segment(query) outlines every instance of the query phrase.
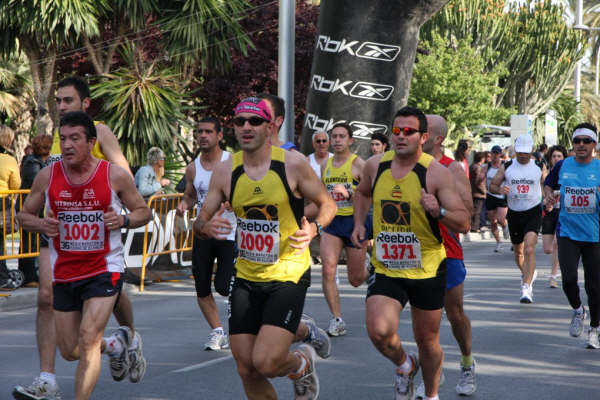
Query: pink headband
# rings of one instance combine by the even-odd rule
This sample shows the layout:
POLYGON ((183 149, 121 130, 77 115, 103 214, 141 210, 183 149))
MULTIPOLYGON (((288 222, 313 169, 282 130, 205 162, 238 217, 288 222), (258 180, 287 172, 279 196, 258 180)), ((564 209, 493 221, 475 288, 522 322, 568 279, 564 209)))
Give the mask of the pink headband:
POLYGON ((234 114, 237 115, 241 113, 250 113, 255 114, 259 116, 267 121, 271 121, 271 115, 268 107, 265 100, 260 99, 255 97, 250 97, 243 100, 235 107, 234 114))

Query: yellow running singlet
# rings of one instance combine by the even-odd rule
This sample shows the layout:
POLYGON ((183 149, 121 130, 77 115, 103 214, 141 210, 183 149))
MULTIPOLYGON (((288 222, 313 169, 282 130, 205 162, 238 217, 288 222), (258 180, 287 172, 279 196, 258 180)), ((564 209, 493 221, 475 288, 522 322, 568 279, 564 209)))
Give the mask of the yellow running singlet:
POLYGON ((423 279, 435 277, 439 266, 446 257, 438 221, 426 212, 420 204, 421 188, 426 188, 426 178, 427 168, 434 159, 430 155, 423 153, 414 168, 402 178, 396 180, 392 175, 391 164, 395 155, 394 151, 389 151, 381 158, 372 191, 373 205, 373 231, 374 244, 371 256, 371 262, 376 272, 394 278, 423 279))
POLYGON ((346 162, 341 167, 334 167, 332 163, 333 161, 333 157, 329 158, 323 173, 322 180, 324 183, 328 192, 335 202, 336 202, 337 208, 336 216, 348 216, 354 214, 352 196, 359 182, 355 180, 352 174, 352 166, 354 161, 358 155, 352 154, 346 162), (346 199, 340 194, 333 191, 336 184, 343 184, 350 195, 350 198, 346 199))
POLYGON ((301 255, 293 254, 298 250, 291 247, 289 237, 295 233, 299 228, 304 206, 303 199, 294 196, 289 186, 285 171, 285 150, 271 146, 271 165, 264 177, 259 180, 253 180, 245 174, 243 163, 243 152, 238 152, 233 155, 230 202, 237 218, 237 244, 239 253, 236 263, 236 277, 255 282, 286 281, 297 283, 310 266, 310 253, 307 248, 301 255))

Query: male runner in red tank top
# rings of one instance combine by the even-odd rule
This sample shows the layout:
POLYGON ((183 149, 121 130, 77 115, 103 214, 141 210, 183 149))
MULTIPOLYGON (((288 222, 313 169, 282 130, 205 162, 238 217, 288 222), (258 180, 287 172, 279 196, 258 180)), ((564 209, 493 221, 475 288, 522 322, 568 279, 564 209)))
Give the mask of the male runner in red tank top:
POLYGON ((101 338, 122 286, 124 266, 120 229, 142 226, 151 219, 150 211, 137 191, 129 173, 122 168, 91 156, 91 150, 96 140, 96 130, 92 121, 85 112, 71 112, 62 117, 60 125, 60 145, 63 159, 42 170, 36 178, 19 217, 20 224, 27 230, 42 233, 48 236, 53 270, 54 296, 57 341, 63 358, 70 361, 79 360, 75 378, 75 399, 89 399, 99 377, 101 353, 107 353, 112 362, 128 363, 129 358, 127 350, 131 339, 130 331, 121 327, 110 338, 101 338), (47 215, 43 219, 37 216, 46 198, 47 215), (121 215, 122 205, 132 211, 128 214, 121 215))

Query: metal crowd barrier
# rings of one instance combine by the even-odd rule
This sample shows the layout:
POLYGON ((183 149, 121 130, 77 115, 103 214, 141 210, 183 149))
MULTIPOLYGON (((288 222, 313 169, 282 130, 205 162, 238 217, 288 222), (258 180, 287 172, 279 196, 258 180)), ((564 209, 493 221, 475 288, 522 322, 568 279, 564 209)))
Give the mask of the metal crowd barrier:
POLYGON ((184 194, 178 193, 176 194, 164 194, 154 195, 149 198, 147 203, 152 212, 153 216, 152 220, 145 226, 142 251, 142 261, 140 283, 140 292, 144 291, 144 282, 146 275, 146 270, 148 263, 148 258, 167 254, 180 253, 192 250, 193 241, 193 237, 191 225, 196 215, 197 211, 196 207, 187 211, 183 217, 176 216, 175 211, 184 194), (167 231, 172 233, 169 235, 154 235, 155 232, 167 231), (153 251, 149 250, 150 247, 157 250, 153 251), (152 239, 149 234, 153 234, 152 239))
POLYGON ((18 226, 16 219, 17 210, 21 209, 24 201, 24 197, 31 191, 27 189, 20 190, 0 190, 0 208, 1 212, 0 216, 0 220, 2 239, 4 242, 3 251, 0 255, 0 260, 5 260, 34 257, 39 256, 39 233, 24 232, 22 228, 18 226), (10 246, 7 245, 5 236, 19 232, 19 242, 18 250, 14 239, 10 241, 10 246))

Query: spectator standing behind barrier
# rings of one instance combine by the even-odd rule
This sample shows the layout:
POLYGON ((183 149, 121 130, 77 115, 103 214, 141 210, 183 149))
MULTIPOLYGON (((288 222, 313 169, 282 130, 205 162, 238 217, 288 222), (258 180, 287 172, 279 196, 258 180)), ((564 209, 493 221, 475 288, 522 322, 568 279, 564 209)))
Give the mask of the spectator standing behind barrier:
POLYGON ((486 176, 482 166, 485 159, 485 152, 477 152, 474 156, 474 160, 469 169, 469 177, 473 199, 474 212, 471 218, 471 232, 479 232, 480 224, 481 220, 480 216, 485 202, 486 194, 486 176))
MULTIPOLYGON (((0 124, 0 190, 15 190, 19 188, 21 181, 17 161, 8 151, 14 139, 14 134, 13 130, 6 126, 0 124)), ((10 230, 11 222, 10 215, 12 211, 11 202, 9 197, 5 195, 0 195, 0 225, 4 225, 0 229, 2 236, 0 239, 0 255, 4 255, 4 234, 10 230)), ((0 260, 0 289, 15 289, 9 285, 9 276, 7 266, 5 260, 0 260)))
POLYGON ((163 187, 169 185, 170 181, 163 177, 164 173, 164 164, 165 154, 159 147, 151 147, 147 154, 147 165, 142 166, 135 174, 135 183, 141 195, 146 199, 153 195, 163 193, 163 187))
MULTIPOLYGON (((51 135, 42 135, 34 137, 31 142, 33 153, 25 156, 22 162, 20 170, 21 176, 21 184, 20 189, 30 189, 34 179, 40 171, 45 166, 51 150, 53 139, 51 135)), ((36 270, 36 259, 31 257, 18 259, 19 270, 24 274, 24 286, 29 287, 39 287, 39 279, 36 270)), ((21 233, 21 244, 19 253, 22 254, 39 251, 36 236, 29 232, 23 230, 21 233)), ((25 202, 26 196, 23 194, 22 203, 16 203, 16 208, 25 202)), ((40 217, 44 216, 41 212, 40 217)))

